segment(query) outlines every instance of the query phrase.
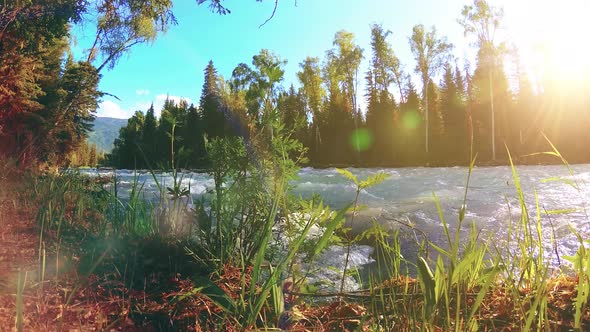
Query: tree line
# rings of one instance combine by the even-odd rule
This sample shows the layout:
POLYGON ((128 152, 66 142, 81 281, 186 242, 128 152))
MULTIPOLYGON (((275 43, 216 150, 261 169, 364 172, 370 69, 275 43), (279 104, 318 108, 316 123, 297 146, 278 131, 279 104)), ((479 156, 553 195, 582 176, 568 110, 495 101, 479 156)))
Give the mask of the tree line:
MULTIPOLYGON (((41 0, 11 0, 0 2, 0 158, 14 158, 22 168, 77 165, 96 114, 99 99, 106 94, 98 89, 100 78, 105 71, 114 67, 120 57, 130 51, 135 45, 153 41, 171 25, 177 24, 172 12, 173 0, 100 0, 96 1, 74 0, 47 1, 41 0), (80 58, 74 58, 70 49, 72 27, 80 24, 89 25, 93 40, 80 58)), ((211 10, 220 14, 230 13, 221 0, 196 0, 197 5, 208 4, 211 10)))
POLYGON ((84 142, 74 151, 70 154, 69 159, 70 162, 69 167, 83 167, 85 166, 90 167, 95 167, 102 163, 105 159, 105 153, 98 150, 96 144, 91 145, 86 142, 84 142))
MULTIPOLYGON (((590 155, 581 143, 588 139, 588 78, 584 77, 574 88, 543 74, 529 77, 516 50, 495 39, 502 22, 502 10, 492 6, 485 0, 473 0, 472 4, 465 6, 458 19, 470 41, 477 47, 477 56, 473 66, 452 56, 453 45, 433 28, 415 25, 408 43, 415 60, 415 66, 403 66, 389 43, 392 34, 378 25, 372 26, 370 52, 357 45, 353 33, 342 31, 336 33, 332 46, 323 57, 308 57, 300 65, 298 88, 282 86, 285 61, 265 49, 253 58, 251 64, 239 64, 226 80, 211 65, 199 105, 193 106, 168 102, 159 120, 148 113, 136 114, 122 132, 110 161, 115 165, 130 167, 163 164, 170 153, 185 160, 187 167, 207 167, 207 142, 216 137, 236 135, 247 140, 258 131, 272 138, 274 128, 264 124, 275 118, 307 147, 309 162, 314 165, 387 165, 456 164, 467 163, 472 149, 480 161, 506 161, 508 148, 515 157, 548 149, 547 137, 571 162, 589 161, 590 155), (370 60, 369 71, 360 73, 360 64, 365 57, 370 60), (363 79, 367 90, 358 91, 363 79), (413 82, 412 73, 419 79, 413 82)), ((159 34, 175 23, 171 0, 157 1, 133 0, 91 2, 78 0, 43 1, 19 0, 5 2, 0 9, 0 156, 15 158, 22 165, 70 166, 92 127, 99 99, 105 95, 98 87, 101 76, 135 45, 155 40, 159 34), (81 23, 95 23, 94 41, 77 60, 69 50, 71 26, 81 23)), ((222 0, 197 0, 198 4, 207 3, 213 11, 223 14, 229 13, 222 0)), ((528 157, 522 160, 534 162, 536 157, 528 157)))
POLYGON ((389 42, 391 34, 380 25, 371 25, 370 52, 365 52, 356 42, 353 34, 344 30, 336 33, 332 45, 323 58, 309 57, 299 64, 299 88, 282 86, 285 60, 265 49, 252 58, 251 64, 240 63, 227 80, 217 73, 212 61, 205 70, 205 80, 199 105, 166 101, 159 120, 154 118, 152 108, 145 114, 139 111, 132 117, 117 139, 111 161, 117 167, 146 167, 145 163, 166 164, 173 152, 182 159, 184 167, 201 168, 207 165, 207 141, 215 137, 240 136, 247 139, 253 128, 261 129, 265 118, 274 117, 306 147, 309 164, 317 166, 340 165, 373 166, 437 165, 467 164, 476 153, 480 162, 507 162, 509 150, 512 158, 520 162, 548 162, 537 152, 549 150, 551 141, 570 162, 590 161, 590 153, 579 142, 587 139, 590 118, 586 115, 590 102, 583 93, 568 93, 570 88, 556 84, 549 78, 533 81, 524 69, 517 50, 494 40, 504 12, 482 0, 476 0, 473 4, 465 6, 458 20, 478 49, 474 68, 452 55, 453 45, 435 29, 417 25, 413 28, 409 43, 415 62, 414 72, 419 79, 420 89, 414 84, 410 69, 406 71, 389 42), (170 123, 178 124, 175 151, 171 151, 170 123), (365 82, 364 100, 365 109, 361 110, 358 87, 363 78, 365 82), (363 57, 369 57, 370 64, 366 73, 359 72, 363 57))

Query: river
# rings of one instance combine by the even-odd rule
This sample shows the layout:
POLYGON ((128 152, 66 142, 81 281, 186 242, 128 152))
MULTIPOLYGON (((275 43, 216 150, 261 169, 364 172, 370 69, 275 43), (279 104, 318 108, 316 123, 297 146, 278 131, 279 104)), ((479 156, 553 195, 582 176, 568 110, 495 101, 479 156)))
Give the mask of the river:
MULTIPOLYGON (((434 168, 419 167, 415 168, 352 168, 348 169, 360 179, 384 171, 388 176, 387 180, 360 193, 360 203, 366 206, 365 212, 354 222, 359 229, 367 228, 375 219, 388 229, 405 228, 399 221, 412 224, 426 234, 429 240, 440 246, 446 247, 446 240, 434 198, 436 194, 445 218, 453 231, 457 225, 459 212, 464 200, 468 171, 466 167, 434 168)), ((546 166, 516 166, 531 219, 536 224, 536 210, 535 191, 538 197, 546 249, 552 262, 557 263, 559 258, 554 254, 556 247, 560 256, 574 254, 580 244, 570 229, 570 225, 586 238, 590 235, 590 222, 585 211, 590 193, 590 189, 587 184, 590 179, 590 165, 572 165, 573 176, 565 165, 546 166), (573 210, 567 213, 549 215, 544 212, 553 210, 573 210), (556 246, 552 245, 550 240, 554 235, 556 246)), ((480 232, 480 238, 498 244, 505 240, 510 220, 517 223, 521 214, 514 178, 509 166, 474 167, 467 192, 466 205, 466 215, 463 236, 467 236, 469 225, 474 222, 480 232)), ((326 169, 303 168, 300 172, 293 194, 308 198, 314 193, 320 194, 332 208, 343 207, 354 199, 356 187, 332 168, 326 169)), ((192 195, 199 196, 213 187, 213 180, 208 175, 199 173, 186 173, 182 184, 190 188, 192 195)), ((118 170, 121 192, 128 191, 133 180, 134 171, 118 170)), ((144 191, 155 193, 157 188, 150 173, 139 172, 139 182, 144 184, 144 191)), ((370 251, 362 245, 355 253, 355 265, 361 265, 371 262, 370 251)), ((89 169, 80 172, 92 175, 112 175, 111 171, 89 169)), ((333 259, 326 257, 326 264, 336 264, 341 257, 337 250, 332 253, 333 259)), ((158 174, 161 182, 171 183, 170 173, 158 174)))

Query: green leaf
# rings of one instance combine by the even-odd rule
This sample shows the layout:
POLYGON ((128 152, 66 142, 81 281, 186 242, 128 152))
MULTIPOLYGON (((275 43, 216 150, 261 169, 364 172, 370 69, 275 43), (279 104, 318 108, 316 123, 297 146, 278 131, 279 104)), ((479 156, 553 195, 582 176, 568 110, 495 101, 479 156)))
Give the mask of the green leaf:
POLYGON ((459 221, 461 222, 465 219, 466 209, 466 205, 464 204, 463 203, 460 209, 459 216, 459 221))
POLYGON ((370 176, 365 180, 361 182, 360 182, 359 186, 362 190, 363 189, 374 186, 384 181, 389 178, 389 175, 383 172, 382 172, 377 173, 377 174, 370 176))
POLYGON ((579 208, 572 208, 570 209, 551 210, 545 212, 547 215, 562 214, 567 214, 580 211, 582 210, 579 208))
POLYGON ((323 250, 323 249, 329 242, 335 230, 339 228, 342 224, 344 220, 344 217, 346 213, 350 208, 352 204, 348 204, 345 208, 341 209, 334 218, 327 223, 325 227, 326 228, 324 233, 316 245, 316 248, 314 254, 316 255, 323 250))
POLYGON ((229 313, 235 313, 235 304, 232 298, 223 290, 209 279, 204 277, 196 277, 192 279, 196 286, 194 289, 183 295, 178 298, 179 301, 191 296, 198 294, 204 295, 221 308, 225 311, 229 313))
POLYGON ((561 182, 562 182, 574 188, 574 189, 578 189, 578 187, 574 181, 561 177, 549 177, 551 178, 546 178, 541 180, 540 182, 542 183, 561 182))
POLYGON ((358 180, 356 176, 349 171, 345 169, 343 169, 337 168, 336 171, 340 174, 348 179, 357 185, 358 185, 358 180))
POLYGON ((445 281, 447 275, 442 257, 442 255, 439 255, 437 259, 435 274, 434 278, 435 280, 435 297, 436 299, 441 298, 444 293, 447 292, 446 287, 447 283, 445 281))
POLYGON ((447 258, 452 259, 453 257, 449 252, 436 245, 433 243, 429 243, 430 247, 431 246, 440 253, 446 256, 447 258))
POLYGON ((560 256, 567 261, 568 261, 573 264, 575 264, 577 261, 577 256, 576 256, 562 255, 564 256, 560 256))
POLYGON ((434 308, 436 304, 436 297, 435 293, 436 285, 435 279, 433 274, 425 259, 423 257, 419 257, 417 263, 419 279, 423 288, 425 300, 426 308, 426 316, 429 317, 433 312, 434 308))

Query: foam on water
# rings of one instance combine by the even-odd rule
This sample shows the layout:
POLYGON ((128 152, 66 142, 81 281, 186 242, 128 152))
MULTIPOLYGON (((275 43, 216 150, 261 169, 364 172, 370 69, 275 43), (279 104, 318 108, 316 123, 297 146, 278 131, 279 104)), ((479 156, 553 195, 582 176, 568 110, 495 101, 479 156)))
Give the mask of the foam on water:
MULTIPOLYGON (((363 190, 359 198, 360 203, 384 211, 376 218, 383 223, 393 223, 392 218, 407 218, 418 227, 423 229, 431 239, 439 245, 446 245, 441 234, 441 224, 432 193, 436 194, 446 220, 452 229, 456 224, 463 199, 468 171, 466 167, 434 168, 370 168, 348 169, 362 180, 381 171, 390 175, 383 183, 363 190)), ((590 165, 573 165, 575 175, 571 176, 565 166, 518 166, 517 169, 531 218, 536 218, 535 189, 542 209, 551 210, 580 209, 572 213, 548 217, 541 211, 545 238, 550 239, 554 230, 560 255, 575 253, 579 245, 568 226, 570 224, 584 236, 590 235, 590 221, 584 211, 590 194, 590 187, 586 184, 590 179, 590 165), (558 177, 575 182, 578 189, 562 181, 547 182, 542 180, 558 177)), ((486 232, 486 239, 493 240, 505 238, 510 220, 517 222, 521 212, 510 167, 501 166, 497 167, 478 167, 473 170, 468 192, 466 218, 468 223, 475 222, 478 228, 486 232)), ((354 200, 356 187, 337 172, 335 168, 317 169, 307 167, 300 171, 299 178, 295 183, 294 193, 308 199, 315 193, 319 193, 332 208, 340 208, 354 200)), ((146 191, 156 193, 157 187, 150 173, 125 170, 117 170, 121 192, 128 194, 135 175, 146 191)), ((200 173, 185 173, 182 185, 190 188, 192 196, 200 196, 215 187, 210 176, 200 173)), ((80 170, 83 174, 111 176, 115 173, 110 170, 91 170, 80 170)), ((358 264, 369 262, 368 252, 361 248, 355 255, 358 264)), ((327 255, 325 266, 332 264, 332 259, 339 260, 337 249, 332 247, 327 255)), ((171 173, 160 173, 156 176, 160 182, 170 185, 172 181, 171 173)), ((367 227, 372 223, 366 222, 367 227)))
MULTIPOLYGON (((323 252, 319 256, 314 262, 310 263, 301 262, 302 269, 309 272, 307 279, 308 283, 317 287, 322 291, 327 292, 331 292, 338 291, 340 286, 340 282, 344 268, 346 253, 347 248, 338 246, 333 246, 328 248, 323 252), (326 279, 333 282, 326 283, 326 279)), ((351 249, 347 270, 353 270, 374 262, 371 256, 373 252, 373 248, 366 245, 354 245, 351 249)), ((362 288, 359 279, 352 276, 347 276, 344 281, 344 290, 349 291, 356 290, 362 288)))

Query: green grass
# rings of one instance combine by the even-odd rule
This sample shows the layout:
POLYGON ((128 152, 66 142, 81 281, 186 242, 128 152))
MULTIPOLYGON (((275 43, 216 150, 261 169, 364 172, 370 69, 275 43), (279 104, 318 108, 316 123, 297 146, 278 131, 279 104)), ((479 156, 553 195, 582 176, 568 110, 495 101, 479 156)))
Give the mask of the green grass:
MULTIPOLYGON (((433 196, 447 244, 440 246, 415 236, 417 243, 423 250, 417 261, 408 261, 402 256, 401 231, 387 232, 378 223, 354 239, 344 225, 344 214, 350 209, 355 213, 360 208, 356 199, 342 211, 332 212, 316 197, 306 201, 291 197, 289 183, 299 170, 289 157, 294 143, 277 132, 274 144, 268 148, 269 161, 253 163, 240 139, 212 140, 209 147, 214 154, 211 173, 216 185, 210 196, 210 209, 205 209, 205 201, 197 203, 190 232, 179 232, 172 216, 158 216, 152 212, 158 208, 143 197, 143 186, 136 175, 128 201, 120 199, 116 177, 110 184, 74 173, 34 178, 30 196, 38 205, 39 243, 39 263, 42 268, 41 279, 46 279, 48 252, 76 252, 85 247, 87 272, 108 274, 113 271, 134 288, 155 267, 133 263, 130 258, 142 254, 172 261, 173 257, 193 260, 203 269, 200 273, 175 263, 161 272, 189 274, 193 287, 169 300, 176 305, 187 305, 196 297, 204 297, 220 310, 195 318, 201 326, 231 327, 241 330, 257 328, 277 328, 289 316, 291 326, 323 327, 329 330, 366 327, 376 330, 467 331, 508 329, 522 331, 572 329, 580 331, 588 328, 588 300, 590 296, 590 256, 584 236, 571 229, 579 240, 580 248, 575 256, 565 258, 571 262, 575 274, 570 276, 551 268, 544 248, 546 243, 553 245, 554 238, 545 238, 542 219, 571 209, 544 211, 534 188, 523 188, 517 168, 511 163, 512 176, 520 215, 509 223, 505 242, 516 250, 507 250, 481 238, 476 225, 465 220, 470 179, 476 159, 468 169, 463 203, 454 223, 448 223, 434 192, 433 196), (305 284, 306 276, 297 271, 297 263, 301 258, 311 262, 329 245, 343 245, 348 253, 355 242, 368 239, 374 242, 378 270, 388 276, 387 281, 377 274, 368 275, 369 288, 356 292, 347 292, 343 285, 344 278, 349 274, 347 253, 338 293, 297 292, 300 289, 313 289, 305 284), (289 244, 283 251, 277 251, 280 240, 273 232, 280 222, 287 226, 285 236, 289 244), (325 231, 319 238, 309 239, 307 235, 312 227, 319 227, 325 231), (525 201, 525 190, 531 190, 534 198, 532 206, 525 201), (296 288, 283 288, 285 280, 292 280, 296 288), (414 268, 418 274, 411 278, 408 267, 414 268), (438 255, 426 255, 431 247, 438 255), (461 238, 463 232, 468 231, 468 238, 461 238), (164 229, 161 222, 171 223, 164 229)), ((169 200, 174 204, 187 192, 180 186, 183 174, 175 172, 172 187, 166 189, 159 183, 161 202, 169 200)), ((362 181, 343 169, 340 173, 356 185, 358 192, 385 179, 381 174, 362 181)), ((408 222, 409 232, 421 232, 408 222)), ((555 149, 551 153, 559 159, 559 154, 555 149)), ((54 275, 59 276, 58 264, 54 275)))

